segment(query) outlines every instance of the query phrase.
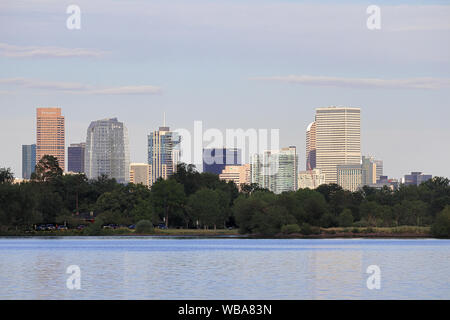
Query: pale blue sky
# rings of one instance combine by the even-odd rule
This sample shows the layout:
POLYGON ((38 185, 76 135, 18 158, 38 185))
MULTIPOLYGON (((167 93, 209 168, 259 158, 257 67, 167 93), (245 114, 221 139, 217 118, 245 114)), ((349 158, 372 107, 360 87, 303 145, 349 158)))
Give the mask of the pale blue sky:
POLYGON ((21 145, 35 143, 35 107, 40 106, 61 106, 66 117, 67 144, 84 141, 90 121, 108 117, 118 117, 129 128, 132 162, 146 162, 146 135, 161 124, 163 111, 167 112, 168 124, 173 128, 192 128, 194 120, 202 120, 206 128, 280 128, 281 146, 296 145, 300 156, 300 169, 304 168, 305 129, 314 118, 314 108, 334 105, 360 107, 362 111, 362 154, 371 154, 385 161, 385 174, 397 178, 413 170, 450 177, 450 131, 448 123, 450 118, 450 8, 447 1, 243 1, 216 0, 212 1, 131 1, 89 0, 75 1, 38 0, 33 1, 7 0, 0 3, 0 105, 2 111, 0 121, 0 166, 12 167, 19 177, 21 172, 21 145), (65 10, 70 3, 81 7, 81 30, 67 30, 65 10), (368 30, 366 8, 370 3, 381 6, 381 30, 368 30))

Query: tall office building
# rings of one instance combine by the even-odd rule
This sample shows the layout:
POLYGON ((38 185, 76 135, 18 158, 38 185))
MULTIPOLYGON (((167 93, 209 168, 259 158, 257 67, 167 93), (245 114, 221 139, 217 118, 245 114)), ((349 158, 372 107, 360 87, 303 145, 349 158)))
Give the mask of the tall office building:
POLYGON ((278 194, 288 191, 296 191, 298 187, 298 155, 296 151, 296 147, 292 146, 287 148, 283 148, 275 151, 265 151, 263 155, 252 155, 251 172, 250 174, 252 183, 257 183, 262 188, 264 188, 278 194))
POLYGON ((176 172, 177 167, 180 156, 180 149, 181 137, 175 132, 170 131, 169 127, 164 126, 159 128, 159 130, 153 132, 148 135, 148 163, 151 167, 151 173, 150 186, 160 178, 166 179, 176 172))
POLYGON ((36 138, 37 136, 36 151, 36 162, 39 162, 43 156, 48 155, 56 157, 62 170, 65 171, 65 120, 61 113, 61 108, 37 108, 37 131, 36 138))
POLYGON ((241 165, 241 158, 242 154, 240 149, 234 148, 211 148, 209 149, 203 149, 203 172, 216 174, 220 175, 227 165, 230 166, 237 166, 241 165))
POLYGON ((68 170, 69 172, 80 173, 84 173, 85 171, 85 155, 86 143, 80 143, 76 144, 71 144, 68 148, 68 170))
POLYGON ((316 168, 321 169, 325 175, 326 183, 337 183, 337 166, 351 164, 360 164, 361 160, 360 118, 360 108, 336 107, 316 108, 316 168))
POLYGON ((130 164, 130 182, 136 184, 140 184, 144 185, 148 187, 150 186, 151 171, 151 167, 149 164, 141 163, 134 163, 130 164))
POLYGON ((357 191, 361 187, 362 177, 362 166, 359 164, 352 165, 351 164, 347 165, 337 165, 337 184, 346 190, 353 192, 357 191))
POLYGON ((308 125, 306 133, 306 170, 312 170, 316 168, 316 122, 314 121, 308 125))
POLYGON ((22 178, 25 179, 30 179, 32 173, 35 172, 36 160, 36 146, 37 145, 34 144, 30 145, 22 145, 22 178))
POLYGON ((362 174, 361 185, 363 186, 375 184, 377 180, 377 165, 374 160, 373 157, 367 156, 362 156, 362 174))
POLYGON ((92 121, 87 131, 87 135, 85 155, 85 170, 86 174, 89 179, 95 179, 102 175, 106 175, 110 178, 114 178, 120 183, 129 183, 129 150, 128 131, 124 124, 115 118, 92 121))
POLYGON ((380 180, 380 177, 383 176, 383 161, 381 160, 374 160, 374 162, 376 165, 376 179, 377 181, 380 180))

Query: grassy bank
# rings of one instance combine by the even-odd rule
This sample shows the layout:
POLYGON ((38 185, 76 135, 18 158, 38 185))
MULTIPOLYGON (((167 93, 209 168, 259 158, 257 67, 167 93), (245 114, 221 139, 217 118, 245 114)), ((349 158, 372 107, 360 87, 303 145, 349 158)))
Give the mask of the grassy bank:
MULTIPOLYGON (((255 235, 245 235, 254 238, 316 238, 320 239, 333 238, 432 238, 429 227, 402 226, 398 227, 385 227, 381 228, 371 227, 329 228, 320 228, 313 229, 311 233, 307 234, 296 233, 286 234, 281 233, 276 235, 269 236, 255 235)), ((76 230, 58 231, 40 231, 42 232, 32 231, 27 232, 21 231, 15 231, 1 232, 0 236, 55 237, 97 236, 185 236, 206 237, 229 236, 242 236, 237 229, 230 230, 226 229, 209 230, 201 229, 169 229, 165 230, 157 229, 147 234, 137 234, 134 230, 125 229, 107 230, 102 230, 98 233, 94 234, 90 234, 85 231, 76 230)))

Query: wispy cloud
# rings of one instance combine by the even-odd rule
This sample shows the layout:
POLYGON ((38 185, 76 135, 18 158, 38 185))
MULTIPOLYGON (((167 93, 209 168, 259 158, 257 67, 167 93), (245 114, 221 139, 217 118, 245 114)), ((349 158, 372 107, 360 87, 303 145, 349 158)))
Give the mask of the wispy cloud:
POLYGON ((138 95, 161 94, 162 90, 160 86, 146 85, 141 85, 110 87, 98 87, 72 82, 56 82, 32 79, 20 78, 4 78, 0 80, 0 84, 18 86, 22 88, 36 89, 41 90, 57 91, 72 94, 87 94, 110 95, 138 95))
POLYGON ((50 46, 21 46, 13 45, 5 43, 0 43, 0 56, 16 58, 43 57, 61 58, 76 57, 99 57, 103 56, 107 52, 95 49, 77 48, 69 48, 50 46))
POLYGON ((253 77, 249 80, 273 81, 280 82, 293 83, 302 85, 317 86, 326 86, 352 88, 394 88, 417 89, 433 89, 450 88, 450 78, 435 78, 427 77, 415 78, 393 79, 365 78, 350 78, 321 76, 299 75, 289 75, 287 76, 253 77))

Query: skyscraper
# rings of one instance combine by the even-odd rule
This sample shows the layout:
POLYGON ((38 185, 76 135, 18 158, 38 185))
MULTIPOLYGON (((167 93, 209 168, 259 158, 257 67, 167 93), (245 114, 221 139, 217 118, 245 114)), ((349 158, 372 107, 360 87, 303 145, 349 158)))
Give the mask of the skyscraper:
POLYGON ((86 143, 80 143, 76 144, 71 144, 68 148, 68 171, 71 172, 80 173, 84 173, 85 171, 85 153, 86 143))
POLYGON ((361 184, 362 186, 375 184, 377 180, 377 165, 374 160, 373 157, 367 156, 362 156, 362 177, 361 184))
POLYGON ((374 162, 376 165, 376 180, 379 180, 382 175, 383 177, 383 160, 374 160, 374 162))
POLYGON ((36 151, 36 162, 40 161, 44 155, 50 155, 56 157, 62 170, 65 171, 65 121, 64 116, 61 115, 61 108, 37 108, 37 131, 36 138, 37 136, 36 151))
POLYGON ((203 172, 211 173, 215 174, 220 175, 227 165, 232 166, 236 166, 241 165, 241 150, 236 148, 213 148, 209 149, 203 149, 203 172))
POLYGON ((341 165, 354 164, 360 165, 361 159, 360 119, 360 108, 336 107, 316 108, 316 168, 321 169, 325 175, 326 183, 337 183, 337 166, 341 165))
POLYGON ((265 151, 262 156, 256 155, 252 155, 251 172, 251 177, 252 183, 257 183, 262 188, 264 188, 278 194, 288 191, 296 191, 298 188, 298 156, 296 151, 296 147, 292 146, 281 150, 269 151, 265 151))
POLYGON ((25 179, 30 179, 31 175, 35 170, 36 162, 36 146, 37 145, 34 144, 30 145, 22 145, 22 178, 25 179))
POLYGON ((150 184, 155 183, 160 178, 166 179, 176 171, 178 163, 181 138, 176 132, 172 132, 169 127, 164 126, 159 128, 159 130, 153 132, 148 135, 148 163, 151 167, 151 175, 150 184))
POLYGON ((124 124, 115 118, 92 121, 87 131, 87 135, 85 155, 85 170, 86 174, 89 179, 95 179, 102 175, 106 175, 110 178, 114 178, 120 183, 125 183, 129 182, 129 171, 130 167, 129 160, 129 150, 128 131, 124 124))
POLYGON ((316 168, 316 122, 314 121, 308 125, 306 133, 306 170, 312 170, 316 168))

